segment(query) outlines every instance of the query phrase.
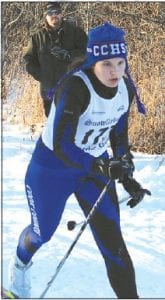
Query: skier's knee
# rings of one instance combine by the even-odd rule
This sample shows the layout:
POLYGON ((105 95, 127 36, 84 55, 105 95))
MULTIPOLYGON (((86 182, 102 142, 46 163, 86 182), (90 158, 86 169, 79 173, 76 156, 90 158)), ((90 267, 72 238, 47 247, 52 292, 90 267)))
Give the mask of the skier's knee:
POLYGON ((33 254, 40 248, 43 243, 43 240, 41 236, 36 233, 32 230, 31 226, 29 226, 23 231, 22 236, 20 240, 24 245, 24 246, 28 252, 31 252, 29 253, 33 254))
POLYGON ((33 232, 31 225, 24 229, 20 236, 19 241, 17 248, 17 255, 22 262, 26 264, 27 264, 35 253, 41 246, 43 243, 42 239, 40 236, 33 232))
POLYGON ((24 256, 27 256, 27 258, 25 258, 25 260, 34 255, 37 250, 45 243, 46 243, 51 239, 52 235, 53 234, 38 234, 35 232, 34 231, 31 225, 30 225, 24 229, 20 236, 17 252, 18 252, 20 258, 24 256))

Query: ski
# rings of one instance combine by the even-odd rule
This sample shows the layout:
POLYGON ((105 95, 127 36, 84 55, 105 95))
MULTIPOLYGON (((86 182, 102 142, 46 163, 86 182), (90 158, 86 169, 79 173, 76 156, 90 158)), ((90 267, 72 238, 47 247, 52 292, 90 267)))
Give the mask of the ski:
POLYGON ((19 299, 19 297, 13 293, 3 287, 2 286, 1 295, 2 299, 19 299))

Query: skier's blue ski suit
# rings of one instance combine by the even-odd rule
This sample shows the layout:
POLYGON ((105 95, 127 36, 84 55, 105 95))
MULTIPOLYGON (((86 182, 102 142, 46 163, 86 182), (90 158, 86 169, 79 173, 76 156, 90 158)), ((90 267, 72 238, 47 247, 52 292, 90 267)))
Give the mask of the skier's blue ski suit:
MULTIPOLYGON (((70 195, 74 194, 86 217, 109 179, 103 175, 97 175, 92 170, 92 164, 96 157, 108 157, 107 148, 108 139, 110 139, 113 154, 118 155, 124 154, 128 148, 127 126, 128 116, 132 95, 126 80, 122 79, 118 89, 113 89, 111 97, 104 94, 101 96, 97 94, 95 89, 98 83, 90 71, 77 73, 69 80, 59 97, 60 101, 52 104, 51 111, 44 132, 38 141, 26 173, 25 182, 26 193, 31 214, 31 224, 21 233, 17 249, 17 255, 24 263, 28 263, 36 251, 40 248, 42 244, 50 240, 60 222, 65 206, 66 202, 70 195), (103 107, 98 107, 98 102, 104 104, 103 107), (84 104, 84 98, 88 100, 84 104), (113 103, 118 103, 117 107, 113 103), (113 104, 113 108, 108 106, 113 104), (125 98, 123 101, 123 94, 125 98)), ((96 243, 105 261, 108 277, 113 288, 116 294, 119 298, 137 298, 137 293, 133 266, 121 233, 119 208, 115 185, 113 180, 109 190, 100 204, 94 217, 90 222, 90 226, 96 243)))

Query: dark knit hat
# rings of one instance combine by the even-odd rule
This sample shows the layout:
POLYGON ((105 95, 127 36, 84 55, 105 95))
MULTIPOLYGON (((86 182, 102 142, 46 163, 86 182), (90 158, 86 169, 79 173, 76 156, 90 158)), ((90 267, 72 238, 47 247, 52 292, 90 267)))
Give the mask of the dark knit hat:
POLYGON ((61 8, 61 4, 58 2, 49 2, 46 6, 46 14, 49 12, 53 10, 56 10, 61 11, 62 9, 61 8))

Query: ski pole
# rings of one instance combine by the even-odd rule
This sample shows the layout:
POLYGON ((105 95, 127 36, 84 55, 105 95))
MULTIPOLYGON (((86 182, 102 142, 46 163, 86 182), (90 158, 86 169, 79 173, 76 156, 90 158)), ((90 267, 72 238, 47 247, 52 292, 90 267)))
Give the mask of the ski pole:
POLYGON ((57 276, 64 264, 67 258, 68 258, 74 247, 77 242, 88 224, 96 212, 98 206, 102 200, 107 191, 112 180, 110 178, 109 180, 102 191, 100 195, 93 206, 84 222, 83 223, 75 239, 74 240, 66 253, 56 268, 56 270, 50 281, 48 282, 46 287, 43 291, 39 298, 40 299, 44 298, 48 290, 57 276))

